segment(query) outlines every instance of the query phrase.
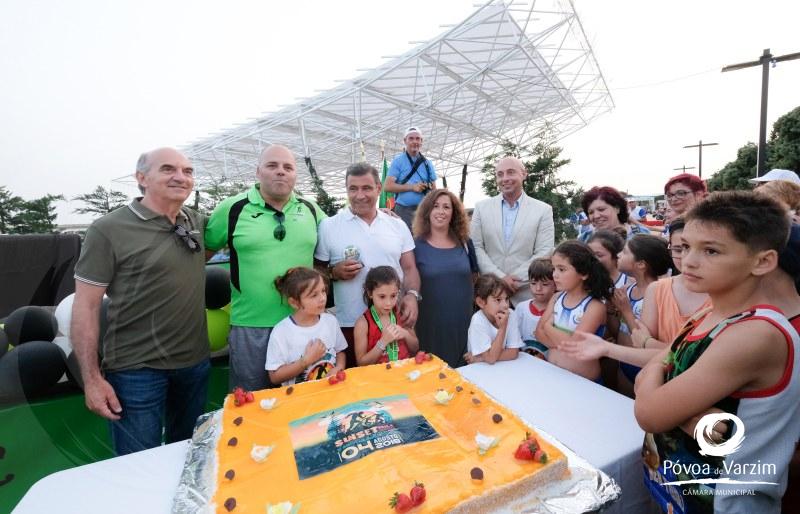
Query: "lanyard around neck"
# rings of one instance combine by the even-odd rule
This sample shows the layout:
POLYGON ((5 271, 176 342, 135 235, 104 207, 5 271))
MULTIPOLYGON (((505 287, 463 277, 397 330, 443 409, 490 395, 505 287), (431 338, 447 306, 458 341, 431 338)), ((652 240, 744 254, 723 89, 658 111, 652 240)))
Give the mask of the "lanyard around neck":
MULTIPOLYGON (((386 348, 387 355, 390 361, 398 360, 399 352, 398 343, 395 341, 391 341, 386 348)), ((381 332, 383 331, 382 323, 374 305, 370 306, 370 312, 373 320, 381 332)), ((396 319, 393 309, 389 314, 391 323, 396 325, 396 319)))

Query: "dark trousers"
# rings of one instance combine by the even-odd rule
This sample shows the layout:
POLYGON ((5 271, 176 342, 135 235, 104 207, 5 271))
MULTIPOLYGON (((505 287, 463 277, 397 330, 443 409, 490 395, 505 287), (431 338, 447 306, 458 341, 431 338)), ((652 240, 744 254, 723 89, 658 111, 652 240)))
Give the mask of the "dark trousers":
POLYGON ((411 206, 411 207, 398 204, 395 204, 393 211, 402 219, 413 233, 413 220, 418 206, 411 206))

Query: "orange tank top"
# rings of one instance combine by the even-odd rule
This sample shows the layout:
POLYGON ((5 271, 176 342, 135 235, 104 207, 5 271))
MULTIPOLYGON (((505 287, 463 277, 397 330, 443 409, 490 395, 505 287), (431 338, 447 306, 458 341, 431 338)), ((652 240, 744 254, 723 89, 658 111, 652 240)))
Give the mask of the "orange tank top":
MULTIPOLYGON (((657 322, 658 339, 668 344, 672 342, 693 313, 686 315, 682 315, 678 304, 673 292, 672 285, 674 277, 667 277, 659 280, 655 282, 655 299, 658 313, 657 322)), ((711 302, 709 297, 698 310, 699 311, 711 306, 711 302)))

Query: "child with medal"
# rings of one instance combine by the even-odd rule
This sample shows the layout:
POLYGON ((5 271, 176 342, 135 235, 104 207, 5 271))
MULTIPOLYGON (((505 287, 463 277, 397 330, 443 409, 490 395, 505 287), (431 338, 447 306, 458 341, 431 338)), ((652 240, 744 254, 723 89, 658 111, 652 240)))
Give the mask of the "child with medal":
POLYGON ((365 365, 388 362, 413 356, 419 349, 418 338, 412 329, 404 328, 397 323, 397 303, 400 296, 401 282, 395 269, 389 266, 377 266, 368 272, 364 285, 364 299, 369 307, 355 323, 354 330, 355 353, 358 365, 365 365))

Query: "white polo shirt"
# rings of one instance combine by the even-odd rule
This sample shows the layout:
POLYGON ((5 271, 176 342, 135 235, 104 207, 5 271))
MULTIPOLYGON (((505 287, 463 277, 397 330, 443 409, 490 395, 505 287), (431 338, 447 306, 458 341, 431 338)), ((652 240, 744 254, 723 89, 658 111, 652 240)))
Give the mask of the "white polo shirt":
POLYGON ((367 307, 363 300, 363 285, 369 269, 377 266, 386 265, 394 267, 402 282, 403 273, 400 263, 400 254, 414 250, 415 245, 411 233, 403 221, 379 211, 370 225, 354 214, 349 208, 344 208, 334 216, 325 219, 320 223, 315 258, 321 261, 326 261, 333 265, 345 260, 345 249, 355 247, 364 266, 353 279, 333 281, 333 288, 337 319, 342 327, 352 327, 367 307))

